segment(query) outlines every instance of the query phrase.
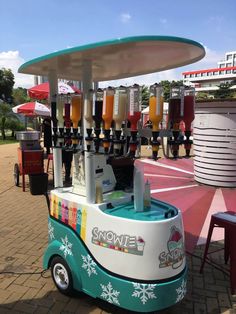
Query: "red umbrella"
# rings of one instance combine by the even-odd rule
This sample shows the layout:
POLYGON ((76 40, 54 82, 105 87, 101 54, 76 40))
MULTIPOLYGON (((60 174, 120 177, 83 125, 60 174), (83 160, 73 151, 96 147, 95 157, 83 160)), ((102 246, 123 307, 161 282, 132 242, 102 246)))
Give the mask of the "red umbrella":
MULTIPOLYGON (((45 82, 45 83, 40 84, 33 87, 28 90, 28 94, 31 98, 36 99, 47 99, 49 95, 49 82, 45 82)), ((58 82, 58 90, 59 94, 76 93, 80 93, 80 91, 77 87, 73 86, 71 86, 63 82, 58 82)))
POLYGON ((36 101, 37 102, 30 102, 19 105, 16 106, 12 108, 12 111, 15 113, 22 114, 26 116, 50 116, 50 109, 45 105, 36 101))

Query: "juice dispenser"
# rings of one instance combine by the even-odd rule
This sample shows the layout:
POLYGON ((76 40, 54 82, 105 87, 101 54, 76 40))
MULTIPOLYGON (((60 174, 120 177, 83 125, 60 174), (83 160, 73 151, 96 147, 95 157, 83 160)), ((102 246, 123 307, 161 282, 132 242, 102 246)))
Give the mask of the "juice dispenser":
POLYGON ((190 152, 192 141, 190 140, 191 132, 191 124, 194 119, 194 114, 195 94, 195 90, 193 87, 189 87, 184 89, 184 112, 183 119, 185 123, 185 134, 186 138, 184 142, 184 146, 186 151, 186 157, 188 157, 190 156, 190 152))
POLYGON ((162 120, 163 116, 163 90, 161 86, 162 85, 155 84, 151 86, 150 85, 150 89, 149 110, 149 118, 152 123, 152 142, 153 160, 157 160, 158 151, 160 143, 157 139, 159 135, 159 125, 162 120))
POLYGON ((140 86, 137 84, 135 84, 131 87, 129 87, 128 92, 128 113, 127 118, 131 125, 131 130, 130 151, 130 157, 134 157, 138 142, 137 139, 137 124, 138 122, 141 118, 141 97, 140 86))
POLYGON ((111 87, 107 87, 109 88, 104 89, 103 98, 103 103, 102 114, 103 124, 104 134, 103 145, 105 153, 107 154, 109 149, 110 135, 110 131, 111 125, 113 118, 113 113, 114 93, 114 89, 111 87))
POLYGON ((73 128, 73 132, 72 139, 73 148, 76 149, 77 146, 80 138, 80 134, 78 130, 78 126, 80 121, 81 121, 81 113, 82 99, 81 95, 77 94, 75 94, 71 99, 71 120, 73 128))
POLYGON ((178 140, 179 134, 179 125, 181 121, 183 118, 183 109, 184 111, 183 102, 183 91, 184 87, 182 86, 175 86, 177 87, 172 87, 170 91, 169 110, 169 127, 172 131, 173 135, 173 139, 168 140, 168 143, 171 147, 172 153, 174 158, 178 158, 179 144, 178 140))
POLYGON ((93 99, 92 116, 93 119, 95 124, 94 133, 95 131, 95 136, 94 141, 96 154, 99 150, 100 140, 101 126, 102 120, 103 102, 103 90, 99 88, 93 95, 93 99))
POLYGON ((93 89, 90 89, 88 95, 88 99, 87 97, 84 101, 84 110, 85 126, 87 134, 87 136, 85 139, 86 141, 87 151, 90 151, 91 147, 91 144, 93 140, 92 134, 93 120, 92 111, 93 113, 93 98, 95 97, 94 94, 95 93, 93 89))
POLYGON ((115 135, 115 137, 113 141, 114 145, 114 154, 116 155, 120 155, 121 148, 122 142, 121 137, 122 127, 122 123, 126 120, 127 110, 127 88, 123 86, 121 86, 115 89, 114 99, 113 116, 115 135))

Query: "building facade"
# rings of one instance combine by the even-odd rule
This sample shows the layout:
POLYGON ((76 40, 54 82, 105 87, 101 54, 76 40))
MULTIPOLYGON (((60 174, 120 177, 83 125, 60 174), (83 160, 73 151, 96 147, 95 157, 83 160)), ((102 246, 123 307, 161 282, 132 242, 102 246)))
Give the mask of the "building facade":
MULTIPOLYGON (((236 51, 234 51, 225 53, 225 59, 221 61, 217 62, 218 67, 209 69, 190 71, 182 73, 184 85, 190 86, 194 86, 197 92, 200 91, 205 92, 214 91, 218 89, 220 84, 228 82, 232 84, 232 81, 236 80, 236 51)), ((231 88, 236 90, 236 83, 231 88)))

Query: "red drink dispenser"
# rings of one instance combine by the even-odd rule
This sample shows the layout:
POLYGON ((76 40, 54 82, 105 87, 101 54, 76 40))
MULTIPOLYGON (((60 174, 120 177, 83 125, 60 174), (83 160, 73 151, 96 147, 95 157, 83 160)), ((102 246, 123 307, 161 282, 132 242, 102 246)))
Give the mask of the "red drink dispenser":
POLYGON ((183 118, 185 125, 185 132, 186 140, 184 141, 184 145, 186 152, 186 157, 188 157, 190 156, 190 152, 192 141, 190 140, 191 132, 191 126, 192 122, 194 119, 194 115, 195 95, 195 89, 191 87, 187 88, 186 88, 184 92, 184 113, 183 118))
POLYGON ((173 134, 173 140, 172 138, 168 140, 168 143, 171 147, 172 153, 174 158, 178 158, 179 144, 178 140, 179 134, 179 125, 182 119, 183 119, 184 107, 184 101, 183 103, 184 97, 183 99, 184 93, 183 95, 184 87, 182 86, 176 86, 171 88, 170 92, 169 109, 168 115, 169 119, 169 129, 171 129, 173 134))

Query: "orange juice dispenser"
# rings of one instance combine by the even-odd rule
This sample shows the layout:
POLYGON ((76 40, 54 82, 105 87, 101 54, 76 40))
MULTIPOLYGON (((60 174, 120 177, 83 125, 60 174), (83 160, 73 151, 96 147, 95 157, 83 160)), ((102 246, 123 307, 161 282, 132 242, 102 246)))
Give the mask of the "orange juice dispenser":
POLYGON ((78 94, 76 94, 71 97, 71 120, 73 128, 72 142, 74 150, 75 150, 78 145, 80 139, 79 124, 80 120, 81 122, 81 114, 82 100, 82 96, 78 94))
POLYGON ((63 116, 64 108, 64 97, 63 95, 59 95, 58 97, 57 108, 57 116, 59 132, 58 141, 59 146, 62 147, 64 144, 64 120, 63 116))
POLYGON ((163 90, 160 84, 155 84, 150 86, 149 110, 149 118, 152 123, 152 145, 153 159, 157 161, 158 152, 160 143, 157 139, 159 135, 159 125, 162 120, 163 116, 163 90))
POLYGON ((89 92, 88 99, 87 97, 84 101, 84 114, 85 122, 86 126, 85 126, 87 134, 87 135, 85 138, 86 143, 87 151, 90 151, 92 142, 93 140, 92 134, 93 120, 92 111, 93 113, 93 98, 95 98, 95 93, 93 89, 90 89, 89 92))
POLYGON ((170 92, 169 109, 168 115, 169 119, 169 128, 172 130, 173 138, 172 138, 168 140, 168 144, 170 145, 172 153, 174 158, 177 158, 179 154, 179 144, 180 144, 178 140, 179 134, 179 125, 183 117, 183 87, 181 86, 176 86, 171 88, 170 92))
POLYGON ((114 128, 115 136, 113 140, 114 146, 114 154, 118 157, 121 153, 121 148, 122 142, 121 137, 122 127, 122 123, 126 120, 127 110, 127 88, 123 86, 121 86, 115 89, 114 100, 113 114, 114 128))
POLYGON ((100 140, 101 126, 102 120, 103 102, 103 90, 99 88, 98 88, 96 92, 93 94, 93 98, 92 117, 95 124, 94 133, 95 131, 95 136, 94 141, 96 154, 99 150, 100 140))
POLYGON ((103 96, 103 101, 102 114, 103 124, 104 134, 103 145, 105 154, 107 154, 109 150, 110 140, 110 131, 111 125, 113 118, 113 113, 114 93, 114 89, 111 87, 107 87, 109 88, 104 89, 103 96))
POLYGON ((186 153, 186 157, 190 157, 190 152, 192 143, 193 143, 191 139, 190 141, 191 131, 191 126, 192 122, 194 119, 194 115, 195 95, 195 90, 193 87, 189 87, 184 89, 184 112, 183 119, 185 123, 185 134, 186 138, 184 142, 184 145, 186 153))
POLYGON ((137 84, 132 85, 134 86, 129 87, 128 92, 128 113, 127 118, 130 123, 131 127, 131 139, 129 144, 130 150, 130 155, 131 157, 135 157, 135 150, 136 152, 138 142, 137 137, 137 124, 138 122, 141 118, 141 97, 140 86, 137 84))

